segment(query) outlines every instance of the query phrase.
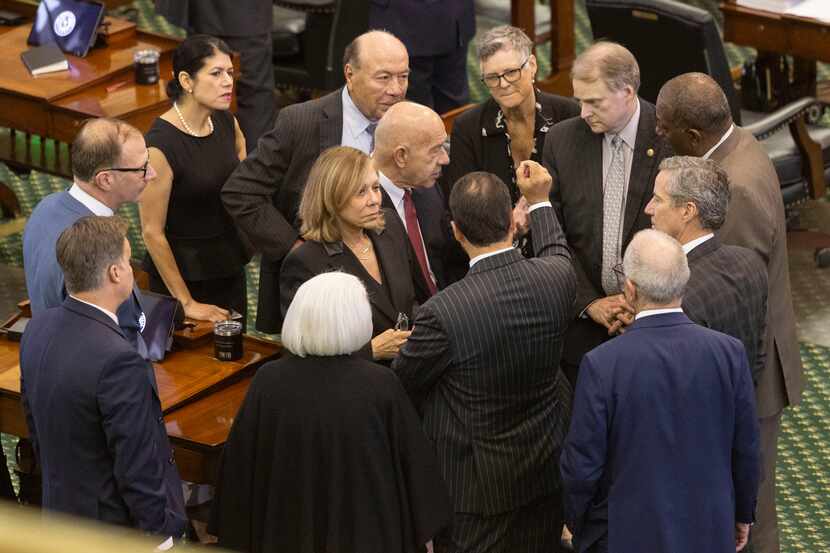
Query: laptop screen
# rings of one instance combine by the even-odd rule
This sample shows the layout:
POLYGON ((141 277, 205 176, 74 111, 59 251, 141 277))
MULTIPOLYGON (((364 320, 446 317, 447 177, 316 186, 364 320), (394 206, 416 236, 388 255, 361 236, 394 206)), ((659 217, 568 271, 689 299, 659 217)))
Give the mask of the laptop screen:
POLYGON ((141 306, 144 312, 146 322, 141 334, 146 344, 151 362, 157 362, 163 360, 165 354, 170 348, 174 326, 174 322, 178 301, 172 297, 143 290, 141 290, 141 306))
POLYGON ((42 0, 39 5, 28 41, 32 45, 38 45, 54 43, 64 52, 81 57, 85 56, 90 48, 94 43, 99 25, 103 16, 104 8, 103 4, 90 0, 42 0))

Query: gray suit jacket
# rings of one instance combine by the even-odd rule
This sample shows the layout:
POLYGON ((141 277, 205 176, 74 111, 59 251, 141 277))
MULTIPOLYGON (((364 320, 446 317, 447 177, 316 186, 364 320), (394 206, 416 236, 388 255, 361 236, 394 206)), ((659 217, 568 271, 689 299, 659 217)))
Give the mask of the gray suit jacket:
POLYGON ((538 498, 555 493, 559 487, 557 464, 568 423, 570 393, 559 370, 562 339, 572 308, 576 283, 568 249, 553 209, 542 207, 530 214, 536 257, 526 260, 516 248, 481 260, 472 267, 466 277, 439 292, 419 308, 412 333, 392 365, 423 417, 426 433, 434 443, 444 478, 451 491, 456 512, 494 514, 516 509, 538 498))
POLYGON ((795 325, 795 317, 790 289, 785 216, 777 174, 764 149, 748 131, 736 127, 734 133, 710 156, 727 172, 730 182, 731 198, 727 218, 719 233, 722 243, 746 247, 758 253, 766 264, 768 276, 768 310, 770 314, 766 335, 766 368, 756 387, 757 407, 759 417, 768 417, 780 412, 784 407, 798 403, 801 395, 803 371, 795 325))
POLYGON ((765 265, 756 253, 744 247, 722 245, 716 236, 690 250, 687 257, 691 275, 682 302, 684 312, 694 322, 738 339, 743 343, 754 381, 758 382, 766 362, 766 354, 764 348, 764 337, 767 321, 767 278, 765 265))
POLYGON ((281 325, 279 283, 279 268, 283 259, 299 236, 297 214, 300 200, 311 167, 323 150, 340 144, 343 122, 341 95, 343 90, 339 89, 321 98, 289 106, 280 111, 273 129, 259 140, 256 150, 239 165, 222 188, 222 201, 243 235, 263 257, 256 329, 266 332, 278 332, 281 325))

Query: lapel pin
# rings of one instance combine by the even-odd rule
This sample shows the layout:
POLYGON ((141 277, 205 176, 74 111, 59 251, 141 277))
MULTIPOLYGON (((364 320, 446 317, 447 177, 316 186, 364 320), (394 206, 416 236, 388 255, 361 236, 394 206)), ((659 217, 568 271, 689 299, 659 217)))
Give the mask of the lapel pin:
POLYGON ((648 148, 646 152, 646 155, 651 158, 652 157, 654 157, 654 151, 652 148, 648 148))

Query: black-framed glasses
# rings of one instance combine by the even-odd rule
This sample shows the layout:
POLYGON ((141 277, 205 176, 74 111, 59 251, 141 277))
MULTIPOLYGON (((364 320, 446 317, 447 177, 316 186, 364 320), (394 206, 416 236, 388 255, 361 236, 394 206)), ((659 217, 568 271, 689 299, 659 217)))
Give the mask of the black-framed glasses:
POLYGON ((140 172, 142 180, 146 178, 147 170, 149 166, 149 155, 146 161, 141 167, 133 168, 112 167, 98 170, 95 174, 96 176, 101 173, 106 171, 127 172, 140 172))
POLYGON ((625 280, 626 282, 626 277, 623 266, 622 262, 614 265, 612 269, 618 284, 619 290, 623 291, 625 280))
POLYGON ((529 57, 527 57, 518 68, 510 69, 500 74, 492 74, 483 76, 480 80, 489 88, 498 88, 502 78, 509 84, 514 83, 520 79, 522 70, 529 61, 529 57))

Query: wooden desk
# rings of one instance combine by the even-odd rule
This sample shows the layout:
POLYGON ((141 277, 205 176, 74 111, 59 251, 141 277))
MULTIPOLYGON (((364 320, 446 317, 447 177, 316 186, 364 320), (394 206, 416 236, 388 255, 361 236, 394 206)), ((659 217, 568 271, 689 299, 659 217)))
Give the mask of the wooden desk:
MULTIPOLYGON (((244 358, 237 362, 221 362, 213 358, 213 342, 196 348, 173 351, 163 363, 154 365, 168 431, 182 478, 191 482, 212 483, 218 458, 235 416, 242 402, 253 374, 265 362, 278 357, 280 345, 246 336, 244 358)), ((20 386, 19 344, 0 337, 0 432, 27 438, 28 432, 21 403, 20 386)))

